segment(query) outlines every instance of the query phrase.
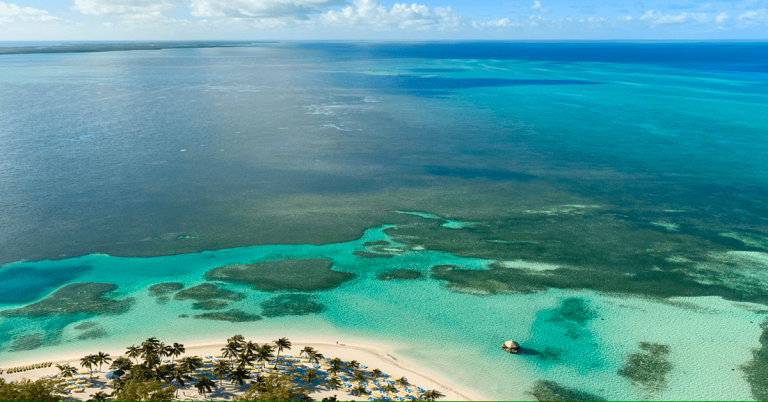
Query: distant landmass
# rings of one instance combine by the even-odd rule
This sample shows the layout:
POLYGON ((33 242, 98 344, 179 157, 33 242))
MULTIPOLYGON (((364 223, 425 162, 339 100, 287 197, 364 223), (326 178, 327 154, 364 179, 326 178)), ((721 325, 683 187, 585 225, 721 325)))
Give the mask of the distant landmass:
POLYGON ((173 42, 161 41, 148 41, 146 42, 83 42, 59 43, 48 45, 12 46, 2 46, 0 42, 0 55, 7 54, 63 53, 107 52, 116 51, 145 50, 158 50, 178 48, 203 48, 226 47, 244 47, 257 46, 269 43, 277 43, 266 41, 177 41, 173 42))

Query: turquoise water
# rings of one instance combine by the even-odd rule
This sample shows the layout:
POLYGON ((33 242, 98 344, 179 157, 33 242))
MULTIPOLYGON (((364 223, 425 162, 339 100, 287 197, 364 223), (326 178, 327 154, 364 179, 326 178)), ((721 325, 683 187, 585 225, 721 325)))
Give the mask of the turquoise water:
MULTIPOLYGON (((81 54, 26 53, 0 56, 0 272, 0 314, 35 303, 71 282, 106 282, 118 287, 105 298, 133 298, 129 310, 116 315, 82 313, 0 317, 0 360, 38 357, 58 349, 134 344, 152 335, 168 341, 197 334, 224 339, 240 332, 279 335, 370 338, 494 398, 527 397, 541 379, 607 399, 752 399, 767 391, 762 381, 747 382, 743 364, 768 364, 758 353, 768 301, 767 149, 768 127, 768 52, 764 43, 563 43, 459 42, 455 43, 277 43, 246 47, 196 48, 81 54), (188 288, 205 282, 204 273, 214 267, 288 258, 328 258, 333 269, 358 275, 333 289, 312 292, 323 312, 235 323, 194 319, 193 300, 164 300, 149 294, 149 285, 178 281, 188 288), (648 350, 665 350, 663 370, 650 371, 630 365, 648 350), (418 270, 420 280, 379 280, 377 275, 396 269, 418 270), (498 346, 511 337, 527 348, 518 356, 505 355, 498 346), (98 324, 92 332, 74 328, 86 320, 98 324)), ((244 296, 225 307, 260 315, 262 302, 284 292, 265 292, 246 284, 217 283, 244 296)))
MULTIPOLYGON (((362 337, 395 345, 397 352, 496 399, 524 395, 536 378, 548 378, 611 399, 750 399, 750 392, 739 371, 731 371, 749 358, 761 330, 748 322, 762 319, 758 306, 727 302, 717 298, 688 298, 676 304, 637 298, 618 297, 587 291, 554 290, 528 295, 479 296, 448 291, 437 280, 384 281, 376 279, 377 273, 403 267, 428 274, 431 266, 449 263, 465 269, 484 269, 489 260, 461 258, 440 251, 406 250, 391 258, 359 258, 351 251, 367 249, 363 242, 389 239, 380 228, 370 228, 359 241, 324 245, 265 245, 170 256, 137 258, 116 257, 100 254, 66 259, 8 264, 4 270, 22 266, 48 272, 86 266, 92 268, 79 274, 75 281, 109 281, 120 286, 110 297, 136 297, 136 301, 129 313, 113 316, 77 316, 67 322, 56 316, 44 319, 8 318, 2 319, 6 351, 13 336, 34 332, 44 333, 53 346, 31 351, 5 352, 12 356, 39 356, 66 346, 135 344, 148 334, 170 341, 200 333, 208 339, 246 332, 272 336, 276 333, 326 337, 362 337), (252 323, 232 323, 180 318, 179 314, 197 315, 190 302, 171 300, 161 305, 147 290, 150 285, 166 281, 179 281, 188 287, 204 282, 204 272, 216 266, 291 258, 319 258, 333 259, 332 269, 355 273, 359 277, 333 290, 316 292, 318 299, 327 309, 319 315, 270 318, 252 323), (647 393, 617 375, 627 354, 634 353, 642 340, 670 345, 674 369, 663 392, 647 393), (98 324, 107 334, 105 339, 79 340, 76 324, 86 320, 98 324), (589 311, 583 321, 559 314, 565 300, 579 300, 589 311), (515 338, 532 354, 510 356, 499 349, 500 339, 515 338), (718 373, 719 383, 711 384, 712 373, 718 373), (509 373, 514 373, 515 381, 509 382, 509 373)), ((258 303, 273 295, 247 286, 222 285, 226 288, 244 293, 247 297, 230 305, 255 314, 261 310, 258 303)), ((3 285, 19 286, 30 278, 20 278, 3 285)))

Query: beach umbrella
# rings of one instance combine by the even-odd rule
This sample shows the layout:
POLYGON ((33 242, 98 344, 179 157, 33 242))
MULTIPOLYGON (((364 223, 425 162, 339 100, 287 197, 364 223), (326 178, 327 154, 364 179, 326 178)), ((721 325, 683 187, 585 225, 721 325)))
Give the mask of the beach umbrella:
POLYGON ((112 370, 108 372, 105 376, 108 379, 117 379, 125 373, 123 370, 118 369, 116 370, 112 370))

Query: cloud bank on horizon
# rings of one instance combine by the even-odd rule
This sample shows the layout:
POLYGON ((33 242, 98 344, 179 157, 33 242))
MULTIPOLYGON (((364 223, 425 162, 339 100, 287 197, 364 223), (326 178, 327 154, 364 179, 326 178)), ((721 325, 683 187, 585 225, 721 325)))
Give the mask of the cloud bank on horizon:
POLYGON ((415 3, 388 3, 384 0, 80 0, 64 1, 42 0, 17 0, 17 2, 0 1, 0 40, 12 41, 31 40, 214 39, 766 39, 768 35, 768 0, 754 0, 671 3, 660 3, 655 0, 619 0, 610 4, 594 0, 520 0, 516 2, 481 0, 419 0, 415 3))

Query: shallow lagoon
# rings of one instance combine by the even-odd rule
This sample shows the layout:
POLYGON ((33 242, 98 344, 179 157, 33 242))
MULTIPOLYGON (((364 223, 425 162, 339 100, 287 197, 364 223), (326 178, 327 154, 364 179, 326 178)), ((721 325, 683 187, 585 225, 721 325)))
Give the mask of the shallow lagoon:
MULTIPOLYGON (((535 379, 553 380, 561 385, 609 399, 750 399, 750 392, 739 367, 751 358, 750 349, 759 346, 761 306, 710 298, 679 298, 667 301, 581 291, 551 290, 528 294, 506 294, 486 296, 450 291, 439 280, 429 279, 431 266, 448 264, 465 269, 486 269, 492 260, 461 258, 444 252, 410 249, 387 259, 358 258, 351 252, 366 248, 362 243, 393 239, 384 234, 385 227, 371 228, 357 241, 324 245, 282 245, 258 246, 161 257, 132 258, 91 255, 71 259, 17 263, 3 267, 8 270, 21 265, 41 270, 55 270, 72 265, 92 267, 76 278, 77 282, 109 279, 119 287, 112 297, 137 299, 128 313, 82 314, 44 318, 4 318, 1 325, 7 337, 2 349, 11 356, 44 356, 51 348, 133 344, 149 333, 170 341, 182 333, 205 333, 207 339, 245 331, 272 336, 271 331, 329 337, 365 337, 396 345, 396 351, 448 376, 459 376, 459 382, 499 399, 533 390, 535 379), (205 282, 204 274, 213 267, 289 258, 331 258, 333 269, 357 274, 356 278, 333 289, 312 292, 313 302, 324 305, 323 309, 268 314, 260 321, 235 323, 192 319, 200 313, 188 300, 171 300, 161 303, 148 290, 151 285, 172 280, 184 283, 186 290, 205 282), (643 341, 667 346, 670 351, 667 358, 672 368, 663 378, 665 386, 648 387, 634 384, 617 373, 624 367, 630 355, 638 353, 643 341), (428 280, 379 280, 378 274, 402 267, 421 272, 428 280), (515 338, 525 347, 524 353, 513 357, 500 350, 499 344, 508 338, 515 338), (39 349, 27 351, 10 351, 28 335, 40 336, 39 349), (89 336, 83 336, 83 321, 99 329, 89 336), (514 373, 515 381, 509 382, 509 373, 514 373), (717 374, 717 386, 711 379, 717 374)), ((229 307, 257 316, 275 295, 290 293, 260 291, 247 284, 218 283, 220 287, 246 295, 241 301, 228 296, 229 307)))

